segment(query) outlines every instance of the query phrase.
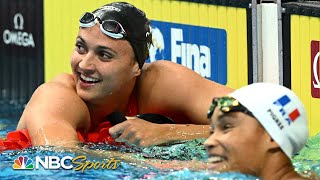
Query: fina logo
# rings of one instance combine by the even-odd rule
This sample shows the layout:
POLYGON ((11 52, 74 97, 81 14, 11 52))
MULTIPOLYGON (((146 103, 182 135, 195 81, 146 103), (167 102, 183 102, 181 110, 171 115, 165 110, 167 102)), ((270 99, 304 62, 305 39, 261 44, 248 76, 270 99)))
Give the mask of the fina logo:
POLYGON ((165 47, 164 39, 163 35, 160 30, 159 28, 155 27, 151 27, 152 39, 152 45, 150 47, 149 51, 150 61, 153 62, 157 60, 158 59, 165 59, 164 51, 165 47))
POLYGON ((203 77, 222 84, 227 84, 227 44, 226 31, 222 29, 184 24, 168 22, 156 21, 151 21, 152 44, 149 50, 149 58, 146 62, 153 62, 157 60, 167 60, 184 66, 194 71, 203 77))
POLYGON ((8 45, 9 44, 15 45, 17 46, 30 47, 34 48, 35 46, 32 33, 25 32, 21 31, 24 29, 24 19, 22 14, 20 13, 16 13, 14 16, 13 20, 14 24, 14 29, 17 31, 10 31, 9 29, 5 29, 3 33, 3 39, 4 43, 8 45))
MULTIPOLYGON (((170 28, 170 33, 171 37, 170 41, 171 47, 171 61, 180 64, 189 68, 193 70, 199 74, 204 77, 211 78, 211 64, 210 60, 211 58, 210 49, 208 46, 189 43, 185 43, 183 37, 183 29, 175 28, 170 28)), ((156 27, 152 27, 151 31, 152 35, 152 41, 153 45, 149 49, 150 62, 154 62, 154 61, 162 59, 166 59, 165 54, 165 39, 160 29, 156 27)))

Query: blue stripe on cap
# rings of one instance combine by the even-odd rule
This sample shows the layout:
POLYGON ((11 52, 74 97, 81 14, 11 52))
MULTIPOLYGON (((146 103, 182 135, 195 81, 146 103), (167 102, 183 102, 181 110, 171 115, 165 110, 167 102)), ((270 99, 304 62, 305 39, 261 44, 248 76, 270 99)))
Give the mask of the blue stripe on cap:
POLYGON ((290 100, 288 96, 286 95, 285 95, 279 99, 278 100, 279 103, 283 106, 284 106, 290 102, 290 100))

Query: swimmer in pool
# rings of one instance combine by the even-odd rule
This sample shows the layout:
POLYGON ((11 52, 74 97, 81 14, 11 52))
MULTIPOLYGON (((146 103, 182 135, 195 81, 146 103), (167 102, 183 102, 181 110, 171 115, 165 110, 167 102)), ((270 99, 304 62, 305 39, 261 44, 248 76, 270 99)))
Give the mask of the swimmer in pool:
POLYGON ((269 180, 300 179, 306 179, 295 171, 290 159, 294 155, 304 147, 308 137, 308 130, 306 112, 304 106, 297 96, 290 90, 282 86, 269 83, 257 83, 243 87, 237 90, 227 96, 214 99, 208 113, 211 125, 211 136, 206 140, 205 145, 207 149, 210 166, 211 169, 219 171, 234 171, 249 174, 269 180))
POLYGON ((91 13, 84 13, 79 20, 79 31, 75 43, 75 47, 71 57, 72 74, 62 74, 37 88, 26 107, 20 120, 17 129, 21 131, 27 131, 33 145, 56 145, 71 146, 77 144, 80 140, 86 142, 120 142, 130 145, 149 146, 167 143, 174 141, 209 137, 209 124, 205 115, 211 98, 221 96, 232 91, 232 89, 206 79, 184 66, 168 61, 158 61, 148 64, 143 64, 148 57, 148 52, 152 40, 149 21, 144 12, 128 3, 116 2, 102 6, 91 13), (159 124, 145 120, 135 115, 149 113, 163 115, 173 120, 176 124, 159 124), (115 112, 123 114, 127 120, 113 126, 108 122, 108 116, 115 112))

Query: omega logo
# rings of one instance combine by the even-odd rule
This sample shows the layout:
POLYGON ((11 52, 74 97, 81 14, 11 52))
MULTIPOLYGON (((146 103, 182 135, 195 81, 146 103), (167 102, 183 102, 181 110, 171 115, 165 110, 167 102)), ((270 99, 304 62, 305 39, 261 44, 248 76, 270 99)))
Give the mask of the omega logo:
POLYGON ((24 29, 23 24, 24 26, 24 19, 22 15, 23 14, 18 13, 16 14, 15 14, 14 18, 13 22, 14 20, 14 29, 18 30, 22 30, 24 29))
POLYGON ((25 32, 23 31, 24 27, 24 19, 22 14, 20 13, 16 13, 14 16, 13 20, 14 26, 14 30, 5 29, 3 32, 3 42, 8 45, 10 44, 12 45, 25 47, 29 47, 33 48, 35 47, 35 43, 33 38, 33 34, 28 32, 25 32))

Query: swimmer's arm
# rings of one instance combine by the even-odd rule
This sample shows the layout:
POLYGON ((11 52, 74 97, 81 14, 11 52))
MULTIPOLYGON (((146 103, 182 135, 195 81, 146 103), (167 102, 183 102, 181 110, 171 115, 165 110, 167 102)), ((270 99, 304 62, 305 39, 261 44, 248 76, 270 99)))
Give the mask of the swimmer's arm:
POLYGON ((209 125, 180 124, 157 124, 145 121, 145 120, 134 117, 127 117, 128 120, 118 124, 109 129, 110 135, 114 138, 116 142, 124 142, 128 145, 135 145, 144 147, 149 146, 169 143, 174 142, 180 140, 190 140, 200 138, 207 138, 210 134, 210 130, 209 125))
POLYGON ((207 112, 214 97, 221 96, 232 91, 232 89, 208 80, 202 77, 186 67, 167 61, 157 61, 151 64, 147 64, 144 68, 141 76, 138 81, 138 105, 139 113, 152 113, 165 115, 173 119, 178 124, 159 124, 151 123, 135 117, 130 118, 126 121, 116 125, 109 129, 109 132, 116 141, 139 146, 149 146, 167 143, 180 140, 190 140, 200 138, 207 138, 210 134, 209 120, 207 118, 207 112))
POLYGON ((77 95, 72 88, 65 85, 57 81, 52 81, 39 86, 32 96, 24 111, 17 128, 18 130, 26 128, 31 138, 32 145, 56 145, 71 146, 78 143, 78 139, 76 129, 80 128, 89 127, 89 114, 85 104, 77 95))

